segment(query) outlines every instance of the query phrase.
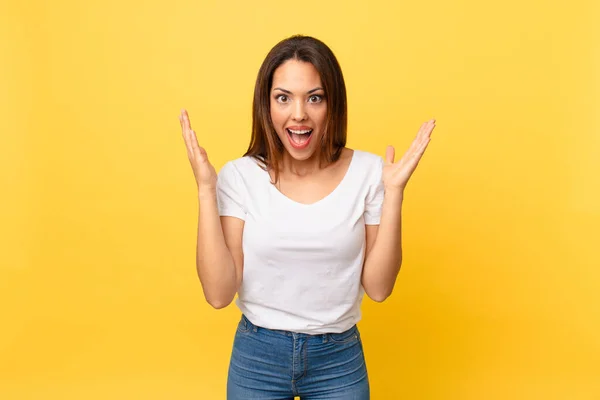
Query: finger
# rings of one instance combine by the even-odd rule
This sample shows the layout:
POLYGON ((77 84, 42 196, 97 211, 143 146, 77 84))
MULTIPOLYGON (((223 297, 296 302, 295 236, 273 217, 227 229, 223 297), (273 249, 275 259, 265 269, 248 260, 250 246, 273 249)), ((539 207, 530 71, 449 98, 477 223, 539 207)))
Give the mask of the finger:
POLYGON ((389 145, 388 145, 386 149, 386 162, 390 164, 394 163, 395 154, 395 150, 393 146, 389 145))
POLYGON ((198 154, 198 150, 199 146, 196 134, 191 128, 191 124, 187 110, 183 108, 181 116, 183 124, 183 134, 186 139, 186 144, 188 145, 189 151, 188 155, 195 156, 198 154))
POLYGON ((187 134, 187 130, 184 127, 183 114, 179 114, 179 119, 182 131, 182 135, 186 149, 187 154, 189 159, 192 159, 192 150, 189 138, 189 135, 187 134))
POLYGON ((426 137, 422 140, 414 151, 409 158, 412 162, 418 163, 422 157, 430 141, 430 139, 426 137))
POLYGON ((186 135, 183 135, 187 155, 189 160, 193 160, 193 153, 190 143, 189 145, 189 141, 186 135))
POLYGON ((416 150, 418 146, 421 142, 424 136, 427 129, 427 122, 423 122, 417 134, 413 140, 410 146, 405 153, 404 156, 411 154, 416 150))
POLYGON ((184 124, 185 129, 189 130, 193 129, 191 128, 191 124, 188 112, 184 109, 183 111, 182 109, 182 113, 184 124))
POLYGON ((418 132, 417 137, 417 138, 421 136, 422 136, 423 132, 426 130, 428 122, 423 122, 418 132))
POLYGON ((185 127, 184 114, 184 110, 182 109, 179 116, 180 125, 181 125, 182 132, 185 132, 185 127))
POLYGON ((435 126, 435 121, 436 120, 432 119, 424 123, 422 131, 420 132, 415 141, 416 143, 417 141, 420 146, 424 141, 430 140, 431 133, 433 129, 435 126))
POLYGON ((206 150, 202 147, 200 147, 198 148, 199 152, 199 158, 201 162, 208 162, 208 156, 206 150))
POLYGON ((198 157, 200 147, 196 133, 192 128, 191 125, 187 111, 188 110, 184 110, 184 120, 188 137, 192 152, 195 157, 198 157))
POLYGON ((189 137, 190 145, 195 154, 196 150, 197 151, 200 146, 199 145, 196 134, 194 130, 189 130, 189 137))
POLYGON ((407 149, 403 156, 404 157, 409 156, 415 152, 422 140, 425 130, 426 130, 427 122, 426 122, 421 125, 421 126, 416 136, 411 143, 410 147, 407 149))
POLYGON ((186 143, 186 145, 189 145, 188 130, 186 127, 185 119, 183 110, 182 110, 179 116, 180 125, 182 130, 182 135, 186 143))
POLYGON ((200 146, 195 132, 194 130, 190 130, 190 134, 191 138, 190 138, 192 150, 194 155, 199 161, 203 162, 207 161, 207 155, 205 149, 200 146))
POLYGON ((408 150, 406 151, 401 160, 403 162, 410 163, 414 163, 415 159, 420 159, 426 148, 430 140, 429 138, 422 136, 415 139, 408 150))
POLYGON ((408 164, 415 168, 419 162, 427 147, 430 140, 430 134, 434 127, 434 118, 422 124, 420 129, 417 135, 411 144, 409 148, 404 154, 400 162, 408 164))
POLYGON ((428 136, 428 138, 435 127, 435 119, 431 119, 428 123, 428 126, 426 132, 426 136, 428 136))
POLYGON ((190 130, 188 126, 188 122, 186 121, 186 117, 184 113, 182 113, 180 117, 181 118, 182 132, 183 136, 187 139, 189 140, 189 138, 190 130))
POLYGON ((419 137, 414 140, 413 145, 414 143, 414 148, 411 150, 414 152, 419 152, 423 149, 424 145, 425 147, 430 140, 429 132, 430 134, 431 130, 431 127, 428 123, 419 137))

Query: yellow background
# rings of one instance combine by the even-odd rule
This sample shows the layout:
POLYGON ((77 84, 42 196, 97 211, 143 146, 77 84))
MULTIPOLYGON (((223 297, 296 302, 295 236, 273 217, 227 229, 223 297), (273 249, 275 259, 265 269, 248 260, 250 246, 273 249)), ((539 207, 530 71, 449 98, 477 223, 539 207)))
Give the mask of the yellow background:
POLYGON ((185 107, 216 168, 244 153, 249 140, 253 83, 264 56, 276 42, 297 32, 316 36, 331 46, 343 67, 349 95, 349 146, 383 155, 388 142, 402 155, 424 120, 437 118, 432 142, 407 189, 403 222, 405 261, 393 296, 381 305, 365 300, 362 331, 374 399, 600 399, 600 128, 598 108, 600 91, 600 7, 595 0, 564 2, 548 0, 367 2, 72 1, 4 1, 0 5, 0 399, 224 399, 227 365, 239 313, 234 305, 217 312, 204 302, 194 265, 197 209, 196 188, 179 129, 178 112, 185 107))

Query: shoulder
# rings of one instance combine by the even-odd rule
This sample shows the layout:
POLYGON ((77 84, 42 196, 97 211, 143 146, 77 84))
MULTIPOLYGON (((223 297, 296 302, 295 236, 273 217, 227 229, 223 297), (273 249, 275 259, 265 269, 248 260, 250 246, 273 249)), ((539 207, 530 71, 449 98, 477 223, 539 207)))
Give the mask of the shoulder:
POLYGON ((219 171, 218 176, 218 182, 229 183, 230 185, 252 187, 264 179, 264 175, 266 171, 262 170, 259 164, 259 161, 249 156, 243 156, 229 161, 224 164, 219 171))
POLYGON ((357 166, 356 170, 364 172, 367 180, 377 182, 381 179, 384 163, 384 161, 382 157, 376 154, 365 151, 359 150, 354 150, 354 157, 353 161, 357 166))
POLYGON ((248 156, 244 156, 226 162, 219 171, 219 175, 225 175, 238 174, 243 176, 249 171, 258 166, 258 161, 248 156))
POLYGON ((234 168, 238 169, 242 169, 252 163, 256 164, 256 160, 255 162, 251 157, 247 156, 243 156, 235 159, 230 160, 225 163, 221 169, 230 169, 234 168))
POLYGON ((372 166, 374 167, 383 166, 383 158, 376 154, 365 151, 354 149, 354 156, 357 162, 365 166, 372 166))

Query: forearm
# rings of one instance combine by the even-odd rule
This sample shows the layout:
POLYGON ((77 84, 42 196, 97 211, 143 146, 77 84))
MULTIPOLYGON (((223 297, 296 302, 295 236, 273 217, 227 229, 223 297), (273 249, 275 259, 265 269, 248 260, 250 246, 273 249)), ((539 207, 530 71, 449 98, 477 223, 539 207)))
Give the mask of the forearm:
POLYGON ((237 280, 235 264, 231 253, 226 244, 219 215, 216 194, 213 190, 207 193, 199 193, 199 209, 196 266, 206 299, 214 308, 222 308, 229 304, 234 297, 237 289, 237 280))
POLYGON ((368 295, 376 301, 383 301, 392 293, 394 285, 402 263, 401 228, 401 212, 403 200, 403 191, 386 191, 383 202, 380 223, 374 243, 371 248, 365 261, 363 269, 363 285, 368 295))

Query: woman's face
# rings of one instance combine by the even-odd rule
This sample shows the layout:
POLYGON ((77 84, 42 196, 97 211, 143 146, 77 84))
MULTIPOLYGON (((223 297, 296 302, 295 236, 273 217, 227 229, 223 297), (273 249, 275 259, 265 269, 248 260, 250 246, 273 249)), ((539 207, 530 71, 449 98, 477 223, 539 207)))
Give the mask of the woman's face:
POLYGON ((325 125, 327 105, 319 73, 311 63, 290 59, 282 64, 274 71, 273 80, 270 96, 270 111, 273 124, 278 136, 286 149, 293 159, 300 160, 306 160, 311 158, 319 148, 325 125))

